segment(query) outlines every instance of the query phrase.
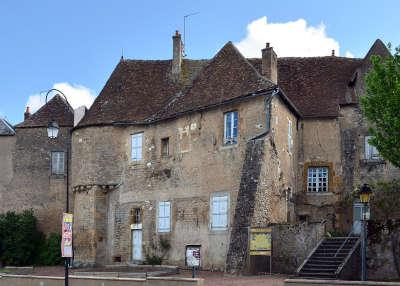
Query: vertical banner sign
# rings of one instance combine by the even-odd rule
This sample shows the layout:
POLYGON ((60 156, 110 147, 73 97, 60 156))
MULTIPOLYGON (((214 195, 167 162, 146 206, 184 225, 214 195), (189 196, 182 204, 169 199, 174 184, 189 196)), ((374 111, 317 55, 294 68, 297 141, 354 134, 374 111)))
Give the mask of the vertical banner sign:
POLYGON ((65 213, 63 213, 62 230, 62 236, 61 247, 62 257, 72 257, 72 232, 73 218, 73 214, 65 213))

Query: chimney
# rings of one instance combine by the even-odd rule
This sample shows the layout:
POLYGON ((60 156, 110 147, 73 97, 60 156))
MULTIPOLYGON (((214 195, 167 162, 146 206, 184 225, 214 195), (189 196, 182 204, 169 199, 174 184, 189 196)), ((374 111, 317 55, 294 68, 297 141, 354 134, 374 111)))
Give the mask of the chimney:
POLYGON ((30 113, 30 109, 28 105, 26 108, 26 110, 24 114, 24 120, 28 119, 29 118, 31 114, 30 113))
POLYGON ((178 79, 180 75, 181 71, 182 54, 183 48, 182 42, 181 39, 181 34, 177 30, 172 38, 173 38, 173 50, 172 69, 172 75, 178 79))
POLYGON ((277 62, 277 56, 273 49, 268 42, 267 44, 266 42, 266 48, 262 49, 262 75, 269 79, 270 80, 275 84, 277 84, 278 79, 277 62))
POLYGON ((85 115, 87 111, 87 110, 86 106, 81 106, 76 109, 74 109, 74 127, 77 126, 82 119, 85 115))

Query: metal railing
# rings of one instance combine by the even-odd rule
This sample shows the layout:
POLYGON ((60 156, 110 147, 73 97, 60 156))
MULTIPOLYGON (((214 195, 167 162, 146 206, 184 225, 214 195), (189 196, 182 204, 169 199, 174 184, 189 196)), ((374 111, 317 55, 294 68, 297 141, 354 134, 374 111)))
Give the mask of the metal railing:
POLYGON ((336 252, 334 256, 336 258, 338 254, 343 248, 353 233, 353 229, 352 229, 344 241, 336 252))

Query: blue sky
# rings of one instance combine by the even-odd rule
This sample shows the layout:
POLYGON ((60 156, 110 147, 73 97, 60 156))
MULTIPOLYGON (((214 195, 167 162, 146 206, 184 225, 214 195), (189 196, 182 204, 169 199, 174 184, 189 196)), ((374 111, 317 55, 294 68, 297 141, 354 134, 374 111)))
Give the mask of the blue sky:
POLYGON ((254 44, 253 51, 240 50, 250 56, 260 48, 256 46, 269 40, 283 55, 300 56, 311 46, 319 48, 310 52, 330 55, 330 48, 340 48, 340 55, 364 56, 375 39, 380 38, 386 43, 400 44, 399 19, 400 1, 394 1, 276 1, 216 1, 117 1, 74 1, 33 1, 1 0, 0 5, 0 52, 1 56, 0 71, 0 114, 14 124, 22 121, 24 109, 28 102, 32 103, 41 91, 49 89, 55 85, 75 95, 71 100, 76 104, 84 103, 98 94, 120 58, 122 49, 126 58, 145 59, 167 59, 171 57, 172 49, 171 37, 176 29, 183 30, 183 15, 195 12, 200 12, 188 20, 186 47, 188 58, 211 58, 228 40, 244 47, 254 44), (290 27, 304 28, 304 35, 313 35, 310 39, 301 37, 302 32, 294 33, 290 27), (251 22, 254 32, 249 38, 248 26, 251 22))

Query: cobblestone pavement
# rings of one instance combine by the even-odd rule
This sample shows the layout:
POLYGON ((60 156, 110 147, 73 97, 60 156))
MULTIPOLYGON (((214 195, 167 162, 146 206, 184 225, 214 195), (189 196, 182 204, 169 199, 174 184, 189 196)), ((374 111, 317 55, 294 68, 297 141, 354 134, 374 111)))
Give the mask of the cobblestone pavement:
MULTIPOLYGON (((199 271, 196 276, 204 279, 204 286, 242 286, 240 285, 249 286, 284 286, 284 280, 288 276, 280 275, 274 275, 242 276, 229 275, 221 272, 199 271)), ((57 267, 35 267, 33 273, 34 275, 55 276, 64 276, 64 268, 59 266, 57 267)), ((191 277, 192 273, 188 270, 181 270, 179 274, 173 276, 184 277, 191 277)), ((71 272, 72 276, 74 271, 82 271, 82 269, 76 270, 72 269, 71 272)))

